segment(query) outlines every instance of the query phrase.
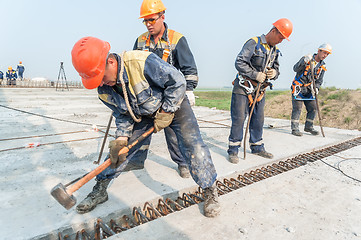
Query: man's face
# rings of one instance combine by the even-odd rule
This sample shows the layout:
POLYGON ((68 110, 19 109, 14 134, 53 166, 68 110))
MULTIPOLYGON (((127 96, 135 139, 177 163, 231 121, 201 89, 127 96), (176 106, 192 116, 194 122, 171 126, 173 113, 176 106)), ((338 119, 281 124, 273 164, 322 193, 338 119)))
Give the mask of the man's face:
POLYGON ((270 44, 271 46, 275 46, 283 41, 286 38, 275 28, 273 28, 271 33, 270 44))
POLYGON ((100 86, 106 85, 110 86, 114 86, 116 84, 117 78, 117 62, 115 59, 111 58, 110 57, 107 61, 107 63, 102 81, 100 84, 100 86))
POLYGON ((325 51, 319 49, 317 54, 320 60, 324 60, 329 54, 329 52, 325 51))
POLYGON ((160 33, 163 26, 164 18, 164 14, 158 15, 160 14, 153 14, 146 17, 145 16, 143 21, 150 35, 157 35, 160 33))

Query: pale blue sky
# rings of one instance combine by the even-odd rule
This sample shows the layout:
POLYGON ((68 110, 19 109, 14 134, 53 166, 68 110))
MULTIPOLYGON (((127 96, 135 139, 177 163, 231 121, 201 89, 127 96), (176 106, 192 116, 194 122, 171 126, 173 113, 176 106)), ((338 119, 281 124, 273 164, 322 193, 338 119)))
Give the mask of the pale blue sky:
MULTIPOLYGON (((236 73, 234 62, 245 41, 252 37, 267 33, 277 19, 285 17, 293 21, 294 29, 289 42, 285 40, 278 45, 283 55, 280 59, 280 77, 275 83, 275 89, 289 88, 294 75, 292 67, 303 55, 315 52, 320 44, 328 42, 333 46, 334 52, 326 59, 327 69, 324 80, 324 86, 332 86, 355 89, 361 87, 361 76, 358 72, 361 52, 357 42, 361 36, 359 29, 361 22, 361 0, 325 0, 313 1, 309 0, 297 1, 284 0, 264 1, 225 0, 221 1, 162 0, 167 8, 165 20, 169 27, 185 35, 196 60, 199 73, 199 87, 217 87, 230 86, 236 73)), ((26 0, 8 1, 0 0, 2 10, 1 25, 2 34, 0 48, 0 69, 5 72, 8 66, 15 67, 20 59, 26 67, 25 77, 45 77, 51 80, 57 80, 61 60, 63 63, 68 80, 80 80, 72 65, 70 53, 75 42, 85 36, 94 36, 110 42, 113 53, 132 49, 136 37, 147 30, 138 18, 141 0, 65 0, 61 1, 39 0, 26 0)))

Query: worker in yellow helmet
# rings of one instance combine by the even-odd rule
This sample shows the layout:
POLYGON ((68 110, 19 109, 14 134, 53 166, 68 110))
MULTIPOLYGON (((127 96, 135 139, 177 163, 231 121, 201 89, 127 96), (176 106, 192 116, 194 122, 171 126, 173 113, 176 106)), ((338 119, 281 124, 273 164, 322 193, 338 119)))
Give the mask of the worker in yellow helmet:
MULTIPOLYGON (((142 34, 137 38, 133 49, 153 52, 165 61, 176 67, 185 77, 187 83, 186 88, 186 95, 192 107, 195 105, 195 97, 193 91, 196 87, 198 83, 198 76, 196 64, 192 53, 184 36, 176 31, 169 29, 167 24, 164 22, 165 18, 165 7, 161 0, 143 0, 140 10, 140 18, 143 18, 143 22, 148 31, 142 34)), ((171 128, 166 128, 164 130, 168 148, 171 158, 178 166, 179 173, 181 177, 186 178, 190 177, 189 167, 178 146, 178 142, 175 134, 171 128)), ((133 157, 134 161, 130 168, 136 169, 143 168, 146 155, 142 156, 133 157)))
POLYGON ((8 71, 6 72, 7 84, 8 85, 16 85, 16 81, 17 77, 16 71, 14 70, 13 69, 10 65, 8 68, 8 71))
POLYGON ((318 94, 319 89, 323 82, 323 78, 326 70, 325 62, 324 61, 327 56, 332 53, 332 49, 331 44, 325 43, 318 47, 317 54, 309 54, 304 56, 294 65, 293 69, 296 73, 295 79, 293 80, 291 88, 292 90, 292 105, 291 126, 292 134, 296 136, 301 136, 303 135, 299 128, 299 121, 302 108, 302 104, 304 104, 306 108, 307 112, 305 125, 303 130, 312 134, 313 135, 317 135, 320 133, 314 129, 313 124, 317 109, 315 97, 315 94, 318 94), (312 75, 315 81, 316 92, 313 91, 313 85, 312 75), (313 75, 311 72, 313 68, 313 75))

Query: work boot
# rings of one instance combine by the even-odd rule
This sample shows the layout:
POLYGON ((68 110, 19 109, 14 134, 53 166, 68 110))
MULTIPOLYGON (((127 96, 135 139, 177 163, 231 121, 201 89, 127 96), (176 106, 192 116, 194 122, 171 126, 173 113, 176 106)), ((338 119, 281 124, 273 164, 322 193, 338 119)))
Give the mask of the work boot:
POLYGON ((272 159, 273 158, 273 154, 270 153, 264 150, 264 151, 259 152, 255 153, 251 153, 265 158, 272 159))
POLYGON ((240 161, 239 160, 238 154, 229 154, 228 158, 231 163, 236 164, 240 161))
POLYGON ((220 213, 221 208, 220 204, 218 200, 218 193, 216 185, 215 184, 211 187, 207 188, 204 189, 204 215, 207 217, 215 217, 219 215, 220 213))
POLYGON ((84 200, 77 205, 76 209, 78 213, 83 214, 89 212, 94 209, 97 205, 106 202, 108 199, 108 195, 106 191, 107 188, 109 183, 110 183, 111 179, 107 179, 103 180, 95 180, 97 181, 95 186, 93 187, 93 191, 90 193, 88 195, 84 200))
POLYGON ((179 174, 182 178, 189 178, 190 176, 190 172, 188 166, 182 165, 180 165, 178 166, 179 174))
POLYGON ((304 131, 307 132, 311 133, 313 135, 317 135, 320 133, 313 128, 314 127, 310 127, 308 128, 304 128, 304 131))
POLYGON ((292 135, 298 136, 302 136, 303 135, 298 129, 296 130, 292 130, 292 135))

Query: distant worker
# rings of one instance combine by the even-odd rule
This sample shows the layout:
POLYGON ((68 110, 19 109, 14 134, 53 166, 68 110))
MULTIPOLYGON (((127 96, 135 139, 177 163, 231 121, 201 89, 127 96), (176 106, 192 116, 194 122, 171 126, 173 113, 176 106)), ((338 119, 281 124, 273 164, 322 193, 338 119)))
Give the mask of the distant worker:
POLYGON ((243 128, 245 120, 250 113, 253 102, 256 101, 253 114, 251 118, 249 127, 250 135, 249 142, 252 153, 266 158, 273 158, 273 155, 265 150, 264 144, 262 141, 264 118, 265 97, 264 96, 267 86, 273 86, 268 80, 276 80, 279 75, 279 63, 278 59, 280 52, 276 45, 280 43, 291 35, 293 28, 291 21, 285 18, 282 18, 273 23, 273 28, 267 34, 252 38, 247 41, 238 55, 235 62, 235 66, 238 72, 234 83, 231 101, 231 116, 232 124, 230 132, 228 153, 230 162, 235 164, 239 162, 238 152, 241 145, 242 139, 246 141, 243 137, 243 128), (254 100, 258 85, 260 88, 260 94, 258 98, 254 100))
POLYGON ((320 133, 314 129, 313 124, 317 109, 315 98, 315 94, 317 94, 323 82, 324 72, 325 74, 326 69, 324 60, 328 55, 332 53, 332 48, 330 44, 325 43, 320 46, 317 53, 312 55, 310 54, 304 56, 294 65, 293 69, 296 73, 295 79, 292 83, 291 87, 292 91, 292 105, 291 126, 292 134, 296 136, 303 136, 302 132, 300 132, 299 127, 299 121, 302 108, 302 104, 304 104, 306 108, 307 112, 305 124, 304 129, 305 132, 309 132, 313 135, 317 135, 320 133), (316 92, 314 92, 312 84, 312 68, 315 82, 316 92))
POLYGON ((8 68, 8 71, 6 72, 7 84, 8 85, 16 85, 16 83, 17 75, 15 69, 14 71, 10 65, 8 68))
POLYGON ((1 86, 4 78, 4 75, 2 71, 0 69, 0 84, 1 86))
MULTIPOLYGON (((98 88, 98 95, 101 101, 113 111, 117 128, 116 133, 116 139, 109 143, 111 161, 112 165, 96 176, 96 184, 91 192, 77 207, 77 213, 85 213, 91 211, 99 204, 108 200, 107 188, 110 181, 120 175, 134 156, 139 156, 138 151, 145 153, 143 148, 131 148, 129 152, 118 156, 119 151, 129 143, 136 139, 148 129, 154 127, 156 133, 169 126, 173 129, 179 141, 182 154, 187 157, 187 163, 191 168, 191 174, 195 182, 203 189, 205 198, 204 207, 204 214, 208 217, 216 217, 220 211, 220 205, 218 201, 218 194, 215 182, 217 174, 208 148, 203 141, 199 129, 198 124, 188 100, 184 98, 186 89, 186 82, 184 76, 175 68, 151 52, 137 51, 130 51, 119 55, 115 53, 108 53, 110 49, 109 43, 94 37, 86 37, 79 40, 72 49, 72 63, 82 78, 82 82, 85 88, 90 89, 98 88)), ((148 146, 151 140, 151 134, 138 144, 148 146)))
POLYGON ((23 74, 25 70, 25 68, 23 64, 22 65, 22 61, 21 60, 17 66, 17 70, 19 78, 22 82, 23 79, 23 74))
MULTIPOLYGON (((198 77, 196 64, 192 53, 184 36, 176 31, 169 29, 166 23, 164 22, 166 9, 161 0, 144 0, 141 6, 140 13, 140 18, 144 18, 143 22, 147 29, 149 30, 138 37, 133 48, 135 50, 140 50, 153 52, 165 61, 169 63, 182 72, 186 80, 186 95, 192 107, 195 105, 195 97, 193 91, 197 86, 198 82, 198 77)), ((164 131, 169 152, 172 160, 177 163, 180 176, 184 178, 190 177, 189 168, 185 159, 180 152, 176 135, 171 128, 167 127, 164 131)), ((137 156, 133 158, 134 162, 133 168, 143 168, 145 159, 147 155, 143 155, 144 157, 137 156)))

